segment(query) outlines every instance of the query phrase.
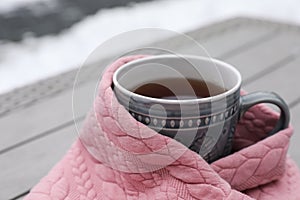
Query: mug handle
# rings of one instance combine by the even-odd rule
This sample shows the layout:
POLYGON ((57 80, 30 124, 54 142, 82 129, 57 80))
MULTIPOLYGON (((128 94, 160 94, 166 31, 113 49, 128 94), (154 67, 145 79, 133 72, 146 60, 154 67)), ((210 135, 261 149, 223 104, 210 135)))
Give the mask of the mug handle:
POLYGON ((248 109, 256 104, 263 103, 270 103, 275 105, 279 107, 281 112, 280 117, 276 125, 272 131, 267 135, 270 136, 281 130, 285 129, 289 126, 290 118, 290 112, 288 106, 284 100, 277 94, 273 92, 255 92, 242 96, 241 97, 239 119, 241 118, 248 109))

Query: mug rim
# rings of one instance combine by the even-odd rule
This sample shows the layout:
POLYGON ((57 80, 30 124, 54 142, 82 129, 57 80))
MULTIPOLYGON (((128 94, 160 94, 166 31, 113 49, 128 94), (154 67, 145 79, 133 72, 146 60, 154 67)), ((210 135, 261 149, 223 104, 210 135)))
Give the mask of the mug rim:
POLYGON ((213 58, 209 57, 190 55, 186 55, 182 54, 180 55, 150 55, 150 56, 131 61, 123 65, 116 70, 113 75, 113 82, 114 86, 127 96, 132 97, 136 97, 143 100, 148 101, 159 103, 172 104, 177 104, 179 103, 184 104, 197 103, 212 102, 217 101, 223 99, 239 90, 240 86, 241 86, 242 78, 240 72, 234 67, 232 65, 220 60, 213 58), (138 94, 135 93, 127 89, 121 85, 117 79, 118 76, 121 71, 127 68, 131 67, 131 65, 136 64, 142 64, 146 61, 150 61, 159 58, 174 58, 175 56, 175 58, 180 57, 184 59, 196 59, 204 61, 209 61, 229 69, 236 75, 237 79, 237 83, 231 88, 224 92, 223 93, 208 97, 200 98, 189 99, 179 100, 169 99, 165 99, 150 97, 138 94))

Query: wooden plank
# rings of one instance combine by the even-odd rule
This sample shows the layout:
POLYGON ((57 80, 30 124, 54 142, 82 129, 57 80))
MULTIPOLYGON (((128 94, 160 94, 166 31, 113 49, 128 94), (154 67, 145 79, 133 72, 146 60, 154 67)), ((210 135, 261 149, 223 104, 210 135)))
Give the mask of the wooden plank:
POLYGON ((1 170, 0 177, 0 199, 9 199, 14 197, 23 192, 28 190, 40 180, 54 165, 65 153, 69 148, 71 144, 77 136, 76 131, 74 126, 70 126, 60 130, 55 133, 32 142, 10 151, 0 156, 0 166, 1 170))
POLYGON ((25 192, 17 196, 10 199, 11 200, 21 200, 25 198, 25 196, 30 192, 28 191, 25 192))
POLYGON ((253 42, 262 38, 270 39, 275 34, 275 30, 278 28, 270 25, 264 26, 259 25, 261 24, 255 24, 251 23, 248 25, 244 24, 233 28, 235 29, 225 31, 223 34, 218 35, 218 37, 213 40, 206 40, 200 39, 196 41, 202 46, 200 47, 193 45, 185 45, 180 48, 180 53, 187 54, 193 54, 205 56, 209 56, 204 52, 207 51, 210 56, 215 57, 222 57, 222 55, 232 51, 246 45, 247 49, 248 44, 253 42), (205 51, 201 49, 204 47, 205 51))
MULTIPOLYGON (((250 49, 246 52, 246 55, 241 54, 229 59, 241 72, 246 83, 242 85, 247 91, 251 92, 259 90, 273 91, 279 94, 289 103, 300 97, 300 93, 291 90, 291 86, 295 86, 299 84, 299 80, 298 76, 300 73, 299 63, 300 65, 300 57, 297 58, 298 54, 300 35, 298 31, 291 32, 287 31, 262 44, 260 48, 250 49), (248 62, 244 60, 248 58, 248 62), (257 69, 261 69, 260 73, 257 69)), ((299 143, 300 137, 297 133, 300 129, 299 125, 300 123, 300 105, 296 108, 291 110, 293 118, 292 123, 296 131, 291 141, 289 152, 300 167, 300 158, 299 143)))
POLYGON ((300 104, 297 104, 296 106, 291 109, 292 117, 292 124, 294 128, 294 134, 292 137, 289 150, 289 153, 294 160, 295 160, 299 167, 300 167, 300 152, 299 148, 300 134, 300 104))
MULTIPOLYGON (((11 113, 0 119, 0 126, 4 134, 2 134, 0 142, 0 153, 19 144, 23 141, 36 136, 37 135, 44 133, 53 128, 68 123, 72 121, 71 98, 71 90, 66 90, 65 92, 51 98, 48 98, 47 101, 40 102, 19 111, 15 113, 11 113)), ((223 46, 218 46, 214 41, 215 37, 205 43, 212 51, 215 47, 217 52, 226 52, 227 49, 232 49, 231 44, 232 37, 236 38, 240 38, 240 42, 232 43, 236 49, 239 43, 242 45, 243 36, 240 34, 247 33, 247 41, 258 38, 270 33, 272 30, 259 26, 249 28, 246 23, 245 25, 239 27, 239 29, 248 30, 246 31, 239 31, 232 28, 224 37, 222 34, 221 39, 227 41, 222 43, 223 46), (212 47, 209 47, 211 43, 212 47)), ((80 95, 77 95, 76 99, 81 106, 79 111, 77 112, 81 118, 87 111, 90 107, 91 103, 89 98, 85 98, 90 94, 93 94, 95 86, 90 82, 84 85, 79 87, 77 91, 80 95)), ((182 48, 179 45, 178 48, 182 48)))
POLYGON ((273 71, 248 84, 244 87, 246 90, 250 92, 259 90, 272 91, 276 92, 277 93, 286 100, 287 103, 290 103, 299 97, 300 97, 300 93, 293 90, 291 87, 299 85, 300 63, 300 57, 293 59, 291 57, 290 63, 288 63, 273 71))
MULTIPOLYGON (((14 112, 4 117, 0 118, 1 135, 0 146, 0 152, 3 153, 11 148, 19 144, 28 139, 40 134, 47 134, 47 131, 51 131, 51 129, 61 126, 73 124, 72 101, 72 90, 67 90, 66 92, 59 95, 51 98, 47 101, 43 101, 21 110, 18 112, 14 112)), ((80 113, 81 117, 92 107, 92 100, 88 96, 94 92, 94 87, 90 83, 85 84, 78 88, 76 94, 81 94, 75 96, 80 96, 80 106, 75 108, 78 108, 76 113, 80 113)))
POLYGON ((232 57, 226 59, 224 60, 234 65, 241 73, 244 81, 246 81, 256 75, 282 60, 288 56, 299 47, 300 31, 292 31, 286 30, 288 31, 282 31, 276 36, 259 44, 255 48, 251 48, 245 51, 239 53, 232 57))

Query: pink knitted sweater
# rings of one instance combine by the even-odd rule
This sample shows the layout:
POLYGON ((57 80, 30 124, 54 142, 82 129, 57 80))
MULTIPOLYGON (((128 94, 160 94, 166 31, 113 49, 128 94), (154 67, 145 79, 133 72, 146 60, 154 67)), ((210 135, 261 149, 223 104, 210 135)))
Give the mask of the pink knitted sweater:
POLYGON ((289 141, 293 131, 290 127, 266 139, 262 139, 267 132, 271 130, 279 115, 262 106, 256 106, 250 109, 238 124, 234 140, 234 153, 209 165, 197 154, 176 141, 157 133, 135 120, 118 102, 111 88, 112 76, 115 70, 124 64, 140 57, 141 56, 132 56, 119 59, 106 70, 100 83, 99 92, 94 104, 94 109, 87 117, 81 132, 81 137, 73 145, 62 160, 33 188, 25 200, 52 200, 115 199, 119 200, 150 199, 165 200, 182 199, 188 200, 193 199, 221 199, 245 200, 256 199, 263 200, 267 199, 276 200, 300 200, 300 174, 296 165, 287 155, 289 141))

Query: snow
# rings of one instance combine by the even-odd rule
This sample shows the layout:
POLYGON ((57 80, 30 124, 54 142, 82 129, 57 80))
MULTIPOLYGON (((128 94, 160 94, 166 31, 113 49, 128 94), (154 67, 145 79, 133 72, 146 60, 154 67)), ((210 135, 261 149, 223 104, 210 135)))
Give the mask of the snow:
MULTIPOLYGON (((236 16, 250 16, 268 18, 293 23, 300 24, 300 8, 298 0, 287 0, 283 1, 265 0, 253 0, 248 2, 239 0, 230 0, 226 1, 222 0, 159 0, 136 4, 129 7, 123 7, 101 10, 96 14, 86 18, 69 29, 58 35, 52 36, 44 36, 40 38, 27 38, 18 43, 0 43, 0 93, 4 93, 13 89, 60 73, 65 71, 79 67, 93 50, 102 43, 115 35, 138 28, 153 27, 166 29, 183 32, 197 28, 213 22, 236 16)), ((15 6, 23 5, 26 2, 49 1, 47 0, 1 0, 0 10, 11 9, 15 6), (6 8, 3 2, 7 2, 6 8)))

